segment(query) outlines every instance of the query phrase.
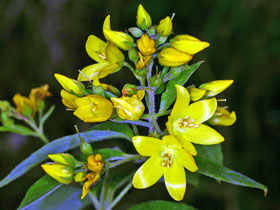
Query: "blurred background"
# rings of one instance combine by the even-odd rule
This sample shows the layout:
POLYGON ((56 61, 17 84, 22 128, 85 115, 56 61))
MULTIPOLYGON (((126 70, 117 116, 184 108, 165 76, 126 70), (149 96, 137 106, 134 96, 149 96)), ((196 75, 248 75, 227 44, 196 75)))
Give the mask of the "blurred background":
MULTIPOLYGON (((84 125, 69 112, 65 112, 59 93, 60 87, 54 78, 54 73, 60 73, 76 79, 77 70, 93 63, 84 48, 88 35, 93 34, 104 39, 102 32, 102 25, 106 15, 111 14, 111 24, 113 30, 123 30, 136 25, 136 11, 140 2, 151 15, 154 24, 158 24, 161 19, 176 12, 173 24, 175 34, 190 34, 202 40, 210 42, 211 46, 194 57, 191 63, 201 60, 205 61, 192 78, 188 85, 197 84, 220 79, 234 79, 234 83, 220 98, 227 98, 227 105, 237 113, 238 120, 232 127, 219 129, 227 140, 222 144, 224 153, 224 165, 268 186, 268 194, 266 198, 260 190, 236 186, 225 183, 220 184, 211 178, 201 177, 198 187, 188 186, 184 202, 200 209, 242 210, 259 209, 280 209, 279 191, 280 187, 279 151, 280 145, 280 87, 280 0, 156 0, 152 1, 108 0, 101 1, 97 0, 0 0, 0 100, 9 100, 12 104, 12 96, 17 93, 28 96, 30 89, 48 83, 53 96, 47 100, 48 105, 56 104, 55 112, 46 123, 46 133, 50 140, 74 133, 73 125, 78 123, 82 131, 84 125)), ((42 145, 38 139, 7 133, 0 133, 0 180, 14 167, 42 145)), ((43 173, 39 166, 28 173, 0 190, 0 210, 16 209, 28 189, 43 173)), ((119 204, 117 209, 126 209, 132 204, 134 199, 141 201, 146 198, 171 200, 162 183, 145 191, 131 190, 125 199, 119 204), (163 189, 161 193, 157 195, 158 189, 163 189)), ((123 70, 101 81, 120 87, 125 83, 134 79, 127 69, 123 70)))

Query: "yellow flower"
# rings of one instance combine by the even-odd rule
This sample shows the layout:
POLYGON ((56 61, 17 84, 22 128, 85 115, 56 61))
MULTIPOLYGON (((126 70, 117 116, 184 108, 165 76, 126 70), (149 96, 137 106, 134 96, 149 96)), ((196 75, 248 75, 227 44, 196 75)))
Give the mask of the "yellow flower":
POLYGON ((193 103, 189 105, 190 101, 190 96, 186 88, 180 85, 175 85, 177 92, 177 98, 173 108, 171 114, 168 118, 168 122, 166 123, 168 131, 171 135, 176 136, 182 143, 184 148, 189 148, 189 152, 194 155, 197 154, 196 150, 192 144, 193 143, 206 145, 217 144, 225 140, 217 131, 206 125, 201 124, 211 118, 215 111, 217 106, 217 102, 215 98, 212 98, 207 100, 203 100, 193 103))
POLYGON ((30 115, 35 113, 36 111, 36 106, 30 99, 19 94, 16 94, 13 98, 13 100, 16 106, 16 110, 24 115, 30 115))
POLYGON ((191 102, 192 101, 197 101, 203 98, 203 97, 206 93, 206 90, 198 88, 192 87, 188 87, 187 89, 190 95, 191 102))
POLYGON ((49 159, 50 159, 59 164, 66 165, 64 166, 69 166, 73 165, 74 160, 75 161, 74 157, 70 154, 66 153, 59 153, 57 154, 50 154, 48 155, 49 159))
POLYGON ((136 95, 130 96, 132 97, 123 96, 120 98, 111 97, 111 99, 113 103, 115 108, 118 115, 121 119, 132 120, 136 120, 140 119, 144 112, 145 108, 144 104, 140 101, 144 98, 145 92, 144 90, 139 90, 136 95))
POLYGON ((91 172, 92 173, 88 173, 83 179, 84 180, 88 180, 84 183, 81 199, 82 199, 86 196, 89 191, 91 186, 99 180, 101 175, 100 176, 103 166, 104 166, 104 162, 102 162, 102 156, 101 154, 97 154, 95 155, 89 155, 87 159, 87 167, 91 172))
POLYGON ((161 35, 159 36, 169 36, 172 31, 172 22, 169 16, 167 16, 167 17, 161 20, 159 24, 156 28, 157 32, 161 35))
POLYGON ((61 164, 54 163, 50 163, 48 164, 42 164, 41 166, 48 175, 55 179, 59 182, 65 184, 69 184, 73 179, 74 172, 72 168, 61 164))
POLYGON ((137 26, 144 30, 145 30, 151 26, 152 22, 150 15, 147 12, 141 4, 139 4, 137 12, 137 26))
POLYGON ((164 66, 178 66, 182 65, 186 63, 192 59, 192 56, 189 54, 179 51, 174 48, 169 47, 167 48, 162 49, 158 56, 159 63, 164 66))
POLYGON ((95 86, 99 86, 100 84, 99 79, 106 77, 106 76, 119 70, 120 68, 120 66, 116 63, 110 63, 105 61, 103 62, 94 64, 87 66, 80 71, 84 74, 79 73, 81 74, 78 75, 78 81, 88 81, 88 79, 93 80, 93 85, 95 86))
POLYGON ((76 99, 75 102, 78 106, 76 110, 75 110, 73 114, 85 122, 102 122, 108 120, 112 114, 113 110, 113 106, 111 102, 107 99, 99 95, 88 95, 88 96, 76 99))
POLYGON ((142 56, 142 54, 140 53, 138 53, 139 57, 139 61, 138 59, 136 66, 136 69, 141 69, 145 67, 148 63, 150 60, 152 56, 142 56))
POLYGON ((200 41, 200 40, 192 36, 188 35, 177 35, 177 36, 170 40, 170 45, 178 50, 192 55, 201 51, 209 46, 210 44, 207 42, 200 41))
POLYGON ((60 84, 67 92, 72 93, 79 95, 83 95, 84 91, 85 93, 85 88, 83 84, 80 82, 76 80, 72 79, 60 74, 55 73, 54 75, 57 80, 60 84))
POLYGON ((138 48, 141 53, 141 54, 145 56, 154 54, 156 50, 155 47, 155 40, 151 39, 149 35, 145 33, 145 34, 142 35, 141 38, 137 40, 137 44, 138 48))
POLYGON ((208 98, 215 96, 223 91, 229 87, 233 82, 233 80, 215 80, 217 81, 213 81, 206 83, 202 84, 198 87, 201 89, 203 89, 207 91, 205 96, 203 97, 208 98))
POLYGON ((110 21, 110 15, 108 15, 105 20, 104 23, 103 27, 103 31, 105 38, 109 41, 113 43, 117 46, 123 50, 127 50, 133 46, 133 38, 129 35, 123 32, 119 31, 115 31, 111 30, 110 21))
POLYGON ((207 122, 212 125, 217 126, 230 126, 234 124, 236 120, 236 115, 234 111, 233 111, 230 113, 226 108, 220 107, 218 106, 214 114, 207 122))
POLYGON ((29 97, 32 102, 32 103, 36 104, 36 101, 41 100, 42 100, 46 97, 52 96, 51 95, 51 93, 47 90, 49 89, 49 85, 47 84, 45 85, 44 85, 38 88, 33 88, 30 93, 29 96, 29 97))
POLYGON ((186 188, 186 181, 185 168, 192 172, 196 172, 198 168, 196 164, 194 159, 190 153, 183 149, 181 143, 173 136, 164 136, 162 140, 156 138, 143 136, 136 136, 131 139, 138 153, 143 156, 149 156, 150 158, 138 169, 133 178, 133 186, 136 188, 141 189, 149 187, 156 183, 163 175, 164 177, 165 185, 171 197, 177 201, 182 200, 184 196, 186 188))
POLYGON ((74 111, 77 107, 77 104, 75 102, 76 99, 78 99, 78 97, 72 94, 71 94, 65 90, 63 88, 60 93, 62 98, 62 102, 66 107, 70 109, 74 109, 74 111))

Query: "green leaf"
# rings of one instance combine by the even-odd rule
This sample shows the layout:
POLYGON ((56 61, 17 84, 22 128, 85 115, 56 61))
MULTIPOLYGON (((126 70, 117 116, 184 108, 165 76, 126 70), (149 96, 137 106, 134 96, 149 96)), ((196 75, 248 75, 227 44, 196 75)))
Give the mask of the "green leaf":
POLYGON ((134 136, 133 132, 130 127, 126 124, 119 123, 110 121, 106 121, 106 122, 101 123, 91 128, 90 130, 103 130, 114 131, 122 133, 131 138, 134 136))
POLYGON ((267 187, 262 184, 257 182, 252 179, 232 170, 217 164, 203 157, 199 156, 198 155, 195 159, 199 169, 198 168, 198 173, 223 181, 236 185, 244 186, 249 187, 256 188, 264 190, 265 194, 267 191, 267 187))
POLYGON ((16 133, 22 135, 30 136, 34 136, 34 132, 30 129, 27 127, 20 125, 14 125, 10 127, 8 127, 0 126, 0 132, 9 132, 16 133))
POLYGON ((187 82, 190 77, 203 62, 204 61, 200 61, 190 66, 186 66, 186 67, 178 76, 173 79, 169 81, 166 87, 166 91, 162 94, 161 99, 160 108, 159 112, 164 111, 166 111, 175 100, 176 98, 176 91, 175 84, 178 84, 183 85, 187 82))
MULTIPOLYGON (((62 153, 77 147, 80 146, 80 141, 77 133, 73 135, 67 136, 55 140, 45 145, 41 148, 32 154, 13 169, 0 183, 0 188, 6 185, 17 178, 21 176, 34 167, 48 158, 48 154, 62 153)), ((115 138, 122 138, 128 140, 132 140, 127 136, 122 133, 113 131, 106 131, 94 130, 87 132, 81 133, 81 135, 84 139, 88 143, 115 138)))
POLYGON ((62 184, 58 182, 54 179, 47 175, 45 175, 33 184, 28 190, 23 200, 18 208, 19 209, 24 209, 28 207, 30 205, 44 198, 62 186, 62 184))
POLYGON ((101 149, 93 150, 93 153, 96 154, 98 153, 102 155, 103 159, 105 159, 105 160, 110 158, 117 157, 125 157, 126 155, 126 153, 122 152, 123 151, 113 149, 105 148, 103 149, 101 149))
POLYGON ((63 185, 55 191, 50 194, 49 194, 42 199, 40 199, 28 205, 28 208, 18 208, 18 210, 78 210, 82 209, 90 204, 90 199, 88 198, 89 196, 85 197, 82 201, 80 198, 82 193, 82 187, 76 187, 65 185, 63 185))
POLYGON ((171 202, 167 201, 156 200, 158 201, 152 201, 141 203, 130 208, 129 210, 197 210, 193 207, 182 203, 171 202))
POLYGON ((222 151, 221 144, 211 145, 200 145, 196 144, 195 147, 197 151, 199 157, 203 157, 205 159, 210 160, 210 161, 215 163, 219 165, 223 165, 223 155, 222 151))
POLYGON ((142 120, 132 120, 134 121, 129 120, 125 120, 118 118, 116 118, 111 121, 121 124, 126 124, 124 125, 130 124, 134 124, 140 126, 147 127, 151 127, 154 126, 150 123, 142 120))
POLYGON ((55 105, 51 106, 50 108, 44 115, 41 119, 40 121, 40 125, 43 126, 45 122, 50 116, 53 112, 55 108, 55 105))

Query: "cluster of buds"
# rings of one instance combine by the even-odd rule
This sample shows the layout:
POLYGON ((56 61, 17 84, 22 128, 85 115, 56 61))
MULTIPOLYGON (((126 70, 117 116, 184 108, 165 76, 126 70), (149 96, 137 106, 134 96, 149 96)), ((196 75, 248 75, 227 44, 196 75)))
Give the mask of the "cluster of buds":
POLYGON ((81 139, 82 143, 81 146, 81 150, 87 157, 87 162, 82 162, 77 160, 70 154, 66 153, 52 154, 47 155, 53 162, 46 163, 41 165, 41 166, 48 175, 55 179, 59 182, 63 184, 69 184, 74 181, 79 183, 83 183, 83 189, 81 199, 85 197, 89 191, 91 186, 99 181, 102 171, 104 164, 102 160, 102 155, 98 154, 94 155, 90 144, 86 143, 81 139))

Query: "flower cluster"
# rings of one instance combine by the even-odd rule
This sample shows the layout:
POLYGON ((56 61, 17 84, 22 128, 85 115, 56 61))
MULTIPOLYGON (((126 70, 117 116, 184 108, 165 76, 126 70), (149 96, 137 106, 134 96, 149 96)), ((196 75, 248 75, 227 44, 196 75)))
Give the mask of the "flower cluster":
MULTIPOLYGON (((182 81, 186 81, 181 74, 191 68, 188 64, 195 54, 208 47, 209 43, 186 34, 173 36, 172 18, 168 16, 160 21, 158 25, 152 25, 152 20, 149 14, 140 4, 137 11, 137 27, 128 28, 129 34, 124 32, 111 30, 110 15, 106 17, 103 26, 104 41, 93 35, 88 36, 85 47, 87 54, 97 63, 84 67, 79 73, 77 79, 72 79, 60 74, 55 74, 56 79, 62 86, 61 94, 63 103, 68 110, 72 110, 74 115, 85 122, 100 122, 120 118, 115 121, 119 123, 122 119, 129 123, 139 125, 149 125, 149 136, 138 135, 138 130, 131 140, 139 155, 150 158, 138 169, 133 178, 133 186, 140 189, 149 187, 154 184, 163 176, 167 190, 173 199, 179 201, 183 199, 186 188, 186 179, 185 168, 191 172, 196 172, 199 167, 193 157, 197 155, 196 144, 207 145, 217 144, 224 141, 224 137, 208 125, 230 126, 235 122, 236 116, 234 112, 230 113, 226 107, 218 106, 218 101, 225 101, 214 98, 220 93, 229 87, 233 82, 232 80, 219 80, 203 84, 198 87, 192 85, 185 88, 182 81), (134 76, 139 80, 140 86, 133 84, 125 84, 121 91, 111 85, 101 83, 100 80, 108 75, 119 71, 124 67, 129 68, 134 76), (167 112, 157 114, 166 115, 170 114, 166 123, 165 132, 162 132, 157 120, 157 115, 155 111, 155 95, 161 93, 166 90, 161 100, 169 100, 164 98, 169 94, 177 94, 176 100, 172 110, 164 110, 167 112), (179 83, 171 86, 168 81, 176 78, 179 83), (128 51, 128 58, 133 65, 125 61, 124 51, 128 51), (169 93, 170 89, 174 89, 174 93, 169 93), (145 97, 146 107, 142 101, 145 97), (144 114, 145 108, 149 112, 144 114), (156 65, 156 71, 152 68, 156 65)), ((42 165, 46 172, 62 183, 68 183, 75 179, 84 181, 82 199, 86 196, 91 185, 100 179, 103 164, 101 155, 93 155, 88 152, 86 168, 91 172, 84 175, 84 171, 76 173, 76 169, 60 163, 42 165), (56 168, 51 171, 51 167, 56 168), (51 172, 56 170, 61 172, 51 172)))

